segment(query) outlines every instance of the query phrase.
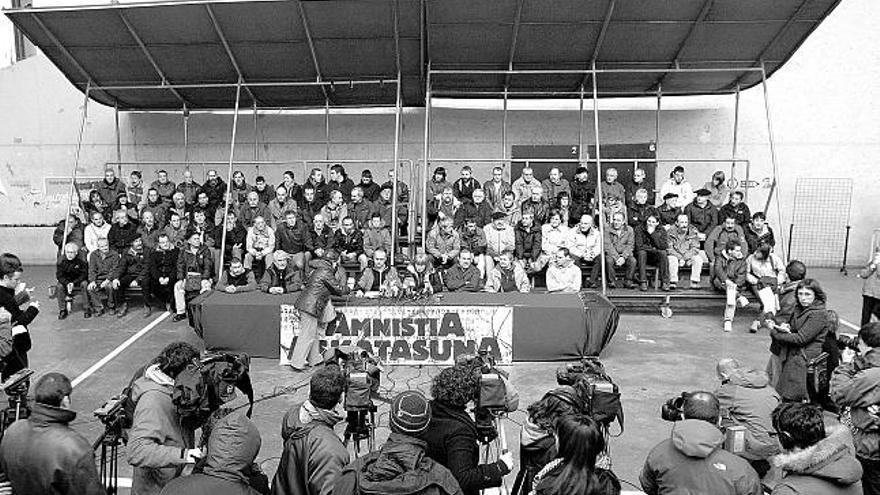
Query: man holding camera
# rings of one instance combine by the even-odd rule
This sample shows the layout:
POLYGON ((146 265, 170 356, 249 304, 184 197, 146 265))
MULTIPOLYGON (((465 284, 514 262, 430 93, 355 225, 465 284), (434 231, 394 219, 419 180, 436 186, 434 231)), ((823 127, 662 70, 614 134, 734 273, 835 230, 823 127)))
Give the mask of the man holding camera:
POLYGON ((723 449, 724 437, 718 427, 720 416, 720 405, 718 399, 710 392, 694 392, 685 395, 670 437, 653 448, 647 457, 639 478, 643 490, 649 495, 664 493, 702 493, 716 495, 762 495, 762 487, 758 476, 745 460, 723 449))
POLYGON ((195 463, 202 455, 199 449, 194 448, 194 431, 183 423, 180 415, 172 400, 172 396, 176 377, 199 358, 199 352, 186 342, 177 342, 168 345, 156 359, 144 371, 143 376, 137 379, 132 386, 131 397, 136 404, 127 447, 128 461, 133 467, 131 495, 156 495, 173 479, 179 476, 186 465, 195 463))
POLYGON ((349 460, 349 454, 334 430, 334 426, 345 419, 334 410, 340 402, 346 384, 345 377, 338 366, 329 365, 321 368, 313 374, 310 380, 309 399, 289 410, 283 419, 282 432, 284 448, 278 468, 272 483, 272 495, 332 495, 336 480, 349 460))
POLYGON ((48 373, 38 380, 34 389, 34 404, 30 418, 13 423, 5 432, 0 449, 0 461, 4 473, 8 476, 14 492, 20 494, 103 495, 107 492, 102 485, 97 471, 92 447, 84 437, 68 426, 75 419, 76 413, 70 409, 72 388, 69 378, 59 373, 48 373))
POLYGON ((856 455, 862 466, 864 472, 862 482, 865 495, 880 495, 880 322, 872 322, 862 326, 859 332, 859 340, 870 349, 854 358, 852 362, 841 364, 833 373, 830 383, 830 395, 839 408, 850 408, 856 455))

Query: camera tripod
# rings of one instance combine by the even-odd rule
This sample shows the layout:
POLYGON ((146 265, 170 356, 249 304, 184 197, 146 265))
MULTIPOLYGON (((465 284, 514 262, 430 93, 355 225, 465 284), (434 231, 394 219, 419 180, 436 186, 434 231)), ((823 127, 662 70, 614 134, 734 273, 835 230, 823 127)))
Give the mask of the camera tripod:
POLYGON ((121 422, 121 418, 108 418, 110 421, 105 422, 105 431, 96 441, 92 446, 94 450, 101 449, 100 456, 100 467, 99 474, 101 479, 102 485, 106 488, 108 495, 116 495, 118 492, 118 452, 119 448, 124 442, 123 430, 121 422))
POLYGON ((28 404, 27 395, 27 387, 25 386, 24 391, 20 394, 18 390, 8 392, 8 407, 2 411, 2 424, 0 424, 0 438, 2 438, 3 434, 11 424, 20 419, 25 419, 29 417, 31 412, 28 404))
POLYGON ((374 451, 375 447, 375 436, 376 420, 375 415, 378 408, 372 404, 369 408, 353 410, 347 412, 347 423, 343 439, 343 445, 348 448, 349 442, 353 440, 353 449, 354 457, 359 457, 361 453, 361 442, 365 440, 366 442, 367 453, 374 451))
MULTIPOLYGON (((508 448, 505 431, 501 420, 504 413, 496 411, 490 411, 496 434, 495 438, 484 444, 483 459, 483 463, 487 464, 495 460, 499 459, 501 455, 508 452, 508 448)), ((506 481, 502 480, 502 484, 499 488, 499 493, 510 495, 511 493, 506 484, 506 481)))

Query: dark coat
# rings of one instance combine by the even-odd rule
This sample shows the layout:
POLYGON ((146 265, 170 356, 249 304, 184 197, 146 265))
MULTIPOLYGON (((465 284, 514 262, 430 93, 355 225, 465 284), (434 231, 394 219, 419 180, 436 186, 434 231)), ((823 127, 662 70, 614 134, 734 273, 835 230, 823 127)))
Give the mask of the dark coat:
POLYGON ((596 185, 589 180, 585 181, 580 181, 576 179, 570 182, 570 185, 572 193, 572 205, 579 207, 578 211, 584 213, 588 213, 589 205, 595 196, 596 185))
POLYGON ((772 495, 859 495, 863 493, 861 480, 863 471, 862 466, 852 453, 852 441, 846 428, 840 425, 832 427, 826 426, 827 432, 826 438, 807 448, 777 455, 772 462, 784 472, 783 477, 773 488, 772 495))
POLYGON ((478 227, 481 228, 492 222, 493 209, 489 203, 484 201, 478 205, 472 202, 463 202, 461 207, 456 211, 454 219, 454 226, 458 228, 462 227, 468 218, 474 218, 478 227))
POLYGON ((530 199, 528 200, 522 202, 521 207, 521 213, 524 214, 527 210, 531 210, 534 214, 534 224, 541 226, 549 220, 550 206, 546 200, 542 199, 536 203, 530 199))
POLYGON ((111 250, 105 255, 101 252, 97 250, 89 254, 89 282, 101 283, 105 280, 112 279, 116 272, 121 258, 119 254, 111 250))
POLYGON ((360 255, 364 253, 364 242, 363 235, 360 230, 356 229, 348 235, 341 229, 334 234, 333 244, 333 248, 340 253, 352 253, 360 255))
POLYGON ((726 286, 725 281, 730 280, 736 283, 737 287, 742 288, 746 285, 746 281, 747 265, 745 259, 733 259, 720 254, 715 259, 711 274, 711 283, 715 289, 722 292, 726 291, 726 286))
MULTIPOLYGON (((565 465, 561 458, 544 468, 535 479, 536 485, 534 489, 535 495, 558 495, 559 491, 555 491, 555 484, 558 478, 562 475, 565 465)), ((619 493, 612 490, 611 486, 619 486, 620 483, 613 471, 597 468, 593 471, 597 479, 596 490, 589 493, 619 493)))
POLYGON ((658 225, 652 234, 648 233, 647 229, 644 225, 640 225, 635 228, 635 250, 638 251, 644 250, 648 251, 653 250, 667 250, 669 245, 667 233, 663 227, 658 225))
POLYGON ((274 263, 267 267, 260 282, 260 290, 267 293, 270 287, 282 287, 285 293, 298 292, 302 287, 302 274, 301 270, 297 269, 289 262, 282 272, 274 263))
POLYGON ((660 221, 659 214, 656 208, 649 203, 642 205, 634 203, 628 207, 627 216, 627 223, 635 229, 638 225, 643 225, 645 222, 648 216, 655 216, 660 221))
POLYGON ((853 426, 854 445, 858 457, 880 462, 880 417, 870 413, 868 408, 880 402, 880 350, 873 348, 862 355, 855 357, 852 362, 842 364, 834 370, 830 383, 830 394, 837 406, 841 408, 849 407, 853 426))
POLYGON ((455 181, 452 186, 454 196, 464 203, 472 202, 472 195, 475 189, 481 189, 481 184, 475 178, 471 177, 467 179, 460 178, 455 181))
POLYGON ((665 203, 657 208, 657 212, 660 217, 660 221, 661 225, 671 225, 675 223, 679 214, 683 212, 680 208, 667 206, 665 203))
POLYGON ((75 411, 34 403, 29 419, 15 422, 5 432, 0 450, 0 462, 11 483, 15 493, 25 495, 31 494, 52 495, 102 495, 106 493, 97 472, 93 450, 87 440, 67 425, 77 417, 75 411))
POLYGON ((719 217, 717 208, 711 202, 707 202, 705 207, 700 207, 695 200, 684 208, 684 212, 688 217, 689 223, 697 228, 700 233, 707 234, 719 223, 719 217))
POLYGON ((378 201, 380 197, 381 190, 381 186, 377 183, 371 180, 369 183, 364 183, 362 180, 358 185, 362 190, 364 199, 374 203, 378 201))
POLYGON ((348 215, 353 218, 356 229, 365 229, 369 224, 371 217, 374 213, 379 211, 376 204, 366 199, 362 199, 359 203, 350 202, 348 205, 348 215))
POLYGON ((148 263, 148 270, 152 279, 157 280, 164 277, 168 277, 172 285, 177 279, 177 262, 180 251, 176 248, 167 251, 158 249, 151 252, 148 263))
POLYGON ((115 204, 117 199, 120 194, 126 194, 126 186, 120 179, 115 177, 113 181, 109 183, 104 179, 99 182, 95 189, 104 201, 109 205, 115 204))
POLYGON ((482 489, 501 486, 503 477, 508 471, 506 466, 500 461, 487 464, 479 464, 478 437, 476 424, 463 408, 456 408, 435 400, 431 401, 432 417, 428 427, 421 437, 427 444, 426 453, 430 458, 449 469, 460 485, 464 495, 478 495, 482 489))
POLYGON ((224 180, 217 178, 216 182, 213 185, 210 181, 206 181, 201 187, 201 192, 205 192, 208 197, 209 205, 215 210, 226 202, 224 200, 227 186, 224 180))
POLYGON ((353 182, 350 178, 346 177, 342 182, 334 181, 330 181, 328 184, 328 193, 339 190, 342 194, 343 200, 347 202, 351 200, 351 191, 355 186, 353 182))
POLYGON ((180 252, 178 256, 177 269, 177 280, 185 280, 187 273, 197 273, 201 274, 203 280, 211 280, 214 276, 214 263, 213 256, 209 248, 201 246, 195 254, 188 247, 180 252))
POLYGON ((58 282, 65 285, 71 283, 78 285, 82 282, 88 279, 88 262, 78 255, 72 260, 68 260, 66 256, 62 256, 56 267, 56 278, 58 282))
POLYGON ((115 250, 119 253, 122 253, 131 246, 135 239, 139 238, 138 226, 132 222, 129 221, 122 227, 115 223, 111 227, 108 233, 108 242, 111 249, 115 250))
POLYGON ((314 268, 300 295, 295 303, 295 308, 316 317, 322 316, 326 306, 330 299, 331 295, 341 296, 346 290, 336 276, 336 271, 330 263, 324 260, 317 260, 311 263, 314 268))
POLYGON ((465 292, 478 292, 482 290, 483 286, 479 270, 475 265, 471 265, 465 270, 457 263, 445 271, 444 277, 446 289, 450 291, 456 292, 460 291, 465 292))
MULTIPOLYGON (((84 227, 81 223, 77 222, 77 225, 72 227, 68 235, 66 240, 68 243, 75 242, 80 249, 84 249, 84 227)), ((53 234, 53 241, 60 251, 63 249, 62 242, 64 242, 64 238, 65 220, 62 219, 58 224, 53 234)))
MULTIPOLYGON (((226 230, 226 236, 224 254, 224 266, 230 262, 233 255, 233 250, 235 245, 240 245, 241 252, 246 251, 246 246, 247 230, 241 224, 236 223, 232 230, 226 230)), ((223 229, 225 229, 225 222, 215 227, 214 238, 216 246, 218 249, 223 241, 223 229)), ((276 244, 277 242, 277 229, 276 231, 276 244)))
POLYGON ((827 332, 827 317, 824 302, 817 299, 811 306, 804 308, 799 303, 789 322, 791 329, 790 333, 783 332, 775 328, 771 330, 771 340, 781 345, 780 358, 782 367, 779 381, 775 387, 784 400, 800 401, 808 398, 806 379, 807 371, 807 362, 819 355, 822 351, 827 332))
POLYGON ((749 252, 755 252, 761 244, 767 244, 774 248, 776 244, 775 237, 772 228, 768 225, 766 225, 766 232, 759 234, 754 231, 751 225, 743 226, 745 233, 746 241, 748 245, 749 252))
MULTIPOLYGON (((315 192, 314 201, 322 207, 324 205, 329 201, 330 189, 326 181, 322 178, 320 182, 314 183, 310 177, 306 182, 303 187, 310 185, 314 188, 315 192)), ((376 187, 378 188, 378 184, 376 187)))
MULTIPOLYGON (((31 349, 32 345, 29 332, 22 332, 11 337, 11 353, 6 356, 2 356, 5 366, 0 377, 3 381, 18 371, 28 366, 27 352, 31 349)), ((0 286, 0 307, 6 310, 11 315, 10 326, 20 325, 27 326, 35 319, 39 312, 38 308, 30 305, 24 312, 19 308, 22 302, 16 295, 14 290, 0 286)))
POLYGON ((387 441, 379 450, 357 459, 344 468, 334 487, 333 495, 390 494, 403 493, 411 495, 461 495, 462 491, 458 483, 449 470, 425 455, 426 442, 413 437, 392 432, 387 441))
POLYGON ((279 224, 275 230, 275 249, 279 250, 292 254, 304 252, 309 250, 309 231, 306 225, 302 221, 298 221, 292 228, 285 223, 279 224))
POLYGON ((751 221, 751 213, 749 207, 743 202, 736 206, 731 205, 733 204, 728 203, 720 207, 718 216, 719 222, 723 223, 724 219, 730 216, 736 219, 737 224, 744 227, 751 221))
POLYGON ((140 279, 146 277, 148 273, 148 269, 149 251, 143 250, 139 253, 132 252, 132 249, 128 249, 123 254, 117 267, 114 279, 119 279, 126 275, 132 276, 136 279, 140 279))
POLYGON ((325 224, 321 232, 317 232, 314 227, 311 227, 308 232, 308 249, 313 252, 317 249, 321 248, 326 250, 332 246, 333 232, 331 228, 325 224))
POLYGON ((541 225, 534 223, 531 227, 527 228, 520 223, 516 225, 514 232, 515 236, 515 259, 524 259, 532 261, 536 260, 541 255, 542 239, 541 225))

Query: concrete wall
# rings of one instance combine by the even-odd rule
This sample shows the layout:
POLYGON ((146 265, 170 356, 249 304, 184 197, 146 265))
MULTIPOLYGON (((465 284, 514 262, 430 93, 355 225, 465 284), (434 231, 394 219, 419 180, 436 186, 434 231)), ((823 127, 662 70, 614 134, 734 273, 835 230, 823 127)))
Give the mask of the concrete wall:
MULTIPOLYGON (((878 182, 873 162, 880 153, 880 134, 875 130, 880 114, 876 81, 880 73, 880 51, 875 50, 870 20, 880 15, 880 2, 852 0, 842 4, 770 83, 772 113, 779 160, 779 205, 771 205, 771 222, 787 232, 797 177, 845 177, 854 179, 850 261, 860 261, 867 252, 873 227, 880 226, 880 213, 875 207, 878 182)), ((0 70, 0 167, 0 224, 48 224, 63 216, 67 190, 47 178, 70 176, 83 98, 44 57, 38 56, 0 70)), ((726 158, 730 157, 733 119, 732 97, 708 99, 664 99, 664 106, 680 108, 662 113, 659 153, 662 158, 726 158)), ((431 155, 435 157, 498 157, 501 153, 501 111, 445 108, 433 112, 431 155)), ((260 115, 258 123, 258 160, 289 161, 325 158, 324 115, 260 115)), ((172 114, 121 114, 122 161, 184 160, 182 117, 172 114)), ((392 159, 393 115, 331 115, 331 159, 392 159)), ((572 111, 524 110, 509 113, 508 144, 577 144, 578 114, 572 111)), ((752 178, 760 181, 772 176, 761 88, 742 93, 738 157, 752 160, 752 178)), ((85 176, 100 175, 104 163, 116 160, 113 110, 91 103, 78 174, 85 176)), ((602 143, 634 143, 654 140, 654 113, 631 101, 600 113, 602 143)), ((189 121, 189 160, 228 160, 231 115, 193 115, 189 121)), ((0 244, 35 262, 52 259, 47 228, 0 228, 0 244)), ((423 110, 408 108, 403 117, 401 158, 417 160, 423 156, 423 110)), ((238 130, 237 160, 254 159, 253 118, 242 114, 238 130)), ((713 163, 689 166, 690 181, 701 184, 717 167, 713 163)), ((768 189, 760 187, 750 190, 750 204, 763 209, 768 189)), ((593 143, 592 114, 585 113, 584 144, 593 143)), ((283 169, 268 170, 259 171, 274 181, 283 169)), ((389 165, 371 164, 375 176, 389 165)), ((362 166, 348 166, 350 173, 358 175, 362 166)), ((301 174, 302 164, 285 165, 301 174)), ((151 177, 156 167, 141 167, 151 177)), ((660 177, 672 165, 667 163, 659 172, 660 177)))

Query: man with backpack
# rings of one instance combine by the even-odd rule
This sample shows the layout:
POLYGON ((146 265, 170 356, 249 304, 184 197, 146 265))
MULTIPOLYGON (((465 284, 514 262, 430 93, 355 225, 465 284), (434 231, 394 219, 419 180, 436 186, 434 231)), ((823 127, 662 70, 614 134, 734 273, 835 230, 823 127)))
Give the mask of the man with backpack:
POLYGON ((461 488, 449 470, 425 455, 427 443, 419 438, 420 434, 427 429, 431 416, 431 406, 422 394, 416 391, 406 391, 397 395, 392 401, 390 416, 391 433, 387 441, 380 449, 356 460, 344 468, 334 487, 333 495, 355 495, 381 493, 404 493, 414 495, 462 495, 461 488))
POLYGON ((127 450, 129 464, 133 466, 131 495, 158 495, 166 484, 180 475, 186 465, 195 463, 202 455, 200 450, 194 448, 194 431, 182 423, 180 415, 172 401, 175 378, 199 357, 199 353, 190 343, 176 342, 168 345, 156 359, 144 370, 143 376, 134 381, 130 394, 135 405, 127 450))

